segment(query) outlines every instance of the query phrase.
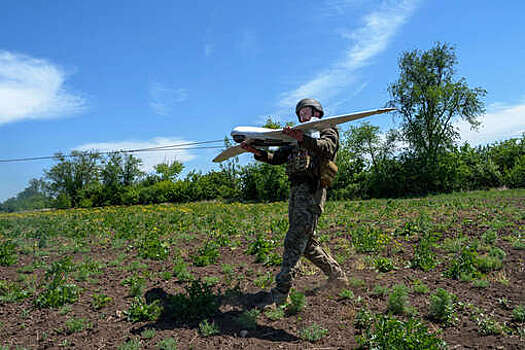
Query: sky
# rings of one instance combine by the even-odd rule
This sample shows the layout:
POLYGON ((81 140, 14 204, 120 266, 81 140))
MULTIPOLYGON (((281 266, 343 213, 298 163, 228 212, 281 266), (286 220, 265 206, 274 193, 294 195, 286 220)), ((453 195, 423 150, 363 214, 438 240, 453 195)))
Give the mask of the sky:
MULTIPOLYGON (((323 105, 328 116, 384 107, 389 98, 387 87, 399 78, 398 61, 403 52, 429 49, 438 41, 456 46, 457 76, 465 78, 469 86, 486 88, 486 113, 479 118, 483 126, 475 133, 466 122, 457 122, 463 141, 478 145, 519 136, 525 131, 525 29, 523 25, 524 1, 387 0, 247 1, 157 1, 1 0, 0 5, 0 160, 53 155, 57 152, 69 153, 73 150, 122 150, 224 139, 235 125, 261 126, 269 116, 278 121, 295 121, 294 109, 298 99, 315 96, 323 105)), ((30 178, 39 178, 55 164, 52 159, 0 164, 0 202, 15 195, 26 187, 30 178)), ((184 163, 186 172, 192 170, 206 172, 219 167, 211 161, 220 150, 206 148, 136 154, 144 161, 144 170, 151 171, 154 164, 175 159, 184 163)), ((390 115, 371 116, 367 121, 386 130, 397 123, 390 115)), ((241 155, 243 163, 249 161, 249 155, 241 155)))

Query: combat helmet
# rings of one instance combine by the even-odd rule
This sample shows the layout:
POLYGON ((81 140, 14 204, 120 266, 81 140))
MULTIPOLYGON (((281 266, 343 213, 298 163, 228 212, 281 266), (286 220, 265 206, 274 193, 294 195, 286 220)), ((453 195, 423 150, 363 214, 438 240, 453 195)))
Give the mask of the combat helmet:
POLYGON ((320 114, 320 119, 324 114, 323 108, 319 101, 315 99, 311 98, 304 98, 297 103, 296 108, 296 114, 299 118, 299 112, 301 108, 306 107, 313 107, 314 110, 319 112, 320 114))

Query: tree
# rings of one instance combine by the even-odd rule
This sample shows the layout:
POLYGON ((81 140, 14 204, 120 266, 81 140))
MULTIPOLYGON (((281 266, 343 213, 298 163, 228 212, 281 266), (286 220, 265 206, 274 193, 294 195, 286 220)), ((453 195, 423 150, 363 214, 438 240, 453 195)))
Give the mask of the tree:
POLYGON ((94 152, 85 152, 73 151, 70 156, 66 156, 60 153, 56 154, 55 157, 59 163, 55 165, 49 170, 45 170, 45 177, 49 182, 49 188, 53 194, 63 202, 69 201, 72 207, 77 207, 82 199, 81 191, 88 185, 98 182, 100 170, 98 163, 101 154, 94 152))
POLYGON ((176 160, 175 160, 171 162, 160 163, 154 166, 155 171, 159 174, 161 175, 161 180, 164 181, 171 181, 175 180, 177 176, 181 173, 184 168, 184 165, 180 162, 176 160))
POLYGON ((442 152, 452 149, 459 137, 458 131, 454 126, 453 121, 459 118, 466 120, 475 129, 480 123, 477 118, 485 111, 484 104, 481 99, 486 95, 486 90, 479 87, 475 88, 469 88, 464 78, 456 78, 455 66, 457 61, 454 47, 447 44, 436 43, 430 50, 423 52, 417 50, 403 53, 399 62, 400 78, 388 88, 391 98, 389 105, 398 109, 399 114, 402 118, 401 131, 404 141, 408 143, 410 152, 420 163, 420 169, 428 175, 435 174, 438 164, 438 155, 442 152))

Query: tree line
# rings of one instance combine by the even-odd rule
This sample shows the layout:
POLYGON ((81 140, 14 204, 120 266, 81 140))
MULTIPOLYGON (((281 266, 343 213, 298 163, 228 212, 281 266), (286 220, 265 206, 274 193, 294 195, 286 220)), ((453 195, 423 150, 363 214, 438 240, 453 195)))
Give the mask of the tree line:
MULTIPOLYGON (((487 92, 481 88, 470 88, 464 78, 457 78, 455 68, 457 61, 454 48, 448 44, 437 43, 427 51, 416 50, 403 53, 399 61, 400 78, 388 87, 390 99, 387 105, 396 108, 399 127, 382 134, 379 127, 365 123, 350 127, 341 133, 340 148, 336 162, 340 170, 328 195, 333 199, 389 198, 500 187, 525 187, 525 134, 520 137, 482 146, 473 147, 467 143, 460 145, 458 131, 453 123, 459 119, 466 120, 474 129, 480 126, 479 118, 485 111, 483 99, 487 92)), ((45 171, 42 179, 32 179, 24 191, 0 204, 0 211, 12 211, 50 207, 63 208, 195 201, 221 199, 231 201, 271 201, 286 200, 289 190, 284 167, 252 162, 241 167, 237 158, 221 164, 220 168, 206 173, 191 171, 183 178, 178 178, 185 166, 177 161, 157 164, 152 173, 146 174, 141 169, 141 160, 130 154, 116 152, 104 155, 94 152, 74 152, 69 156, 56 154, 57 164, 45 171)), ((265 126, 277 128, 282 125, 269 119, 265 126)))

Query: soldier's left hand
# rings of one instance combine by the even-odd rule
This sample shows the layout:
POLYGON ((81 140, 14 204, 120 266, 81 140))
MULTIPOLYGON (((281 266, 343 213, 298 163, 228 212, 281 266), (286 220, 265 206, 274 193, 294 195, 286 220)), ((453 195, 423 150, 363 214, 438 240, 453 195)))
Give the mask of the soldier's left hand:
POLYGON ((295 139, 299 142, 302 142, 304 134, 302 130, 293 129, 290 127, 285 127, 284 129, 283 127, 282 133, 295 139))

